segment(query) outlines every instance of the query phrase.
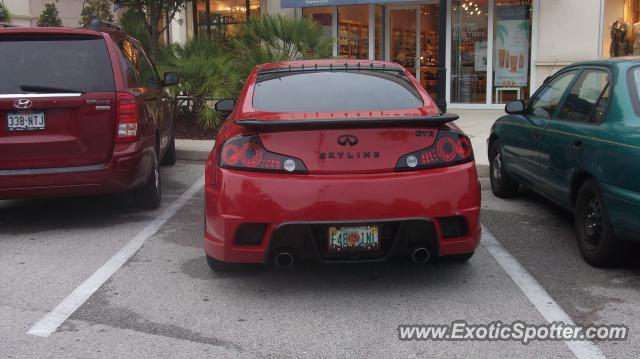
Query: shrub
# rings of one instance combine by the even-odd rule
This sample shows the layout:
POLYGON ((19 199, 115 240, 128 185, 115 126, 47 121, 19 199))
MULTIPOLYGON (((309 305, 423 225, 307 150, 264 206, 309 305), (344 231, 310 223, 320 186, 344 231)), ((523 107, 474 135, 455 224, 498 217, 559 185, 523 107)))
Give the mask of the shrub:
POLYGON ((37 23, 37 27, 62 27, 62 22, 59 17, 59 13, 55 3, 49 3, 44 5, 45 7, 41 14, 37 23))
POLYGON ((192 106, 188 111, 206 127, 215 127, 219 126, 221 118, 213 108, 213 104, 216 99, 235 97, 242 86, 241 78, 234 66, 234 56, 223 43, 216 42, 201 38, 195 38, 183 44, 174 43, 162 49, 160 53, 159 67, 163 70, 174 71, 179 74, 181 85, 177 89, 192 97, 192 106))
POLYGON ((9 23, 11 20, 11 16, 8 9, 2 4, 0 4, 0 23, 9 23))
POLYGON ((319 25, 307 18, 291 18, 278 15, 263 15, 243 24, 237 37, 222 41, 212 41, 201 38, 192 39, 183 45, 173 43, 161 50, 158 62, 162 70, 178 72, 181 82, 179 90, 192 97, 193 105, 189 111, 206 127, 218 127, 224 118, 219 114, 213 109, 214 100, 237 97, 242 87, 242 83, 247 77, 250 71, 257 65, 270 62, 331 57, 333 39, 326 36, 319 25))
POLYGON ((135 38, 140 41, 147 51, 151 50, 150 49, 150 37, 149 33, 146 28, 144 21, 144 15, 138 11, 134 9, 129 9, 124 12, 120 18, 120 24, 123 30, 135 38))

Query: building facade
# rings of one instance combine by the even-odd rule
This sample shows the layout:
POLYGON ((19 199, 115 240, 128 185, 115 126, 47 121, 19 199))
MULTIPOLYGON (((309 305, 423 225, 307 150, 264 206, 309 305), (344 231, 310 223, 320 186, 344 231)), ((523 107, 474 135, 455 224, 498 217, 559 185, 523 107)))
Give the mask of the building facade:
MULTIPOLYGON (((517 99, 527 99, 547 77, 563 66, 577 61, 614 56, 640 55, 640 0, 198 0, 189 2, 169 28, 170 41, 183 42, 194 36, 217 37, 234 36, 241 23, 265 13, 307 17, 317 22, 335 40, 334 56, 338 58, 395 61, 409 69, 443 108, 501 108, 504 103, 517 99)), ((83 0, 1 0, 13 15, 13 22, 19 25, 34 25, 46 2, 55 1, 65 26, 76 27, 83 0)))
POLYGON ((233 35, 241 22, 264 13, 309 17, 321 25, 324 30, 335 39, 334 56, 340 58, 395 61, 409 69, 442 107, 468 109, 502 108, 504 103, 517 99, 527 99, 547 77, 563 66, 577 61, 630 54, 640 55, 640 0, 359 0, 203 0, 189 3, 184 13, 182 24, 172 26, 172 40, 182 41, 197 34, 211 37, 233 35))
MULTIPOLYGON (((80 27, 81 13, 86 0, 0 0, 9 10, 12 16, 12 24, 20 26, 36 26, 38 19, 45 8, 45 4, 54 3, 58 10, 59 16, 64 27, 80 27)), ((112 9, 116 20, 119 13, 114 5, 112 9)))

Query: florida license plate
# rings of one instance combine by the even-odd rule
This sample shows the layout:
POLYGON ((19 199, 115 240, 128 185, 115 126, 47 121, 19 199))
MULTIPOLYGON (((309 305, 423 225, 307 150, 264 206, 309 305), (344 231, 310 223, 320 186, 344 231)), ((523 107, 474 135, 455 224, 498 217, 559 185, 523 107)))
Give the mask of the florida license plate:
POLYGON ((40 130, 45 129, 45 117, 43 112, 15 112, 7 114, 7 127, 9 131, 19 131, 40 130))
POLYGON ((329 251, 335 252, 342 251, 372 251, 380 249, 379 232, 379 227, 375 225, 367 225, 365 226, 355 226, 333 227, 329 227, 328 233, 329 251))

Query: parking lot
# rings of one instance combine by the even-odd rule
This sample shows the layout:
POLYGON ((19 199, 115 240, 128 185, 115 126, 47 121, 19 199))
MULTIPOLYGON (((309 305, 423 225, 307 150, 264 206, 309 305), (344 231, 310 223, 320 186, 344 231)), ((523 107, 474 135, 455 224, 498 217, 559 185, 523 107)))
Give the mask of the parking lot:
POLYGON ((595 269, 584 262, 575 244, 572 216, 524 189, 516 199, 506 201, 495 198, 483 178, 483 243, 469 263, 437 262, 421 266, 405 261, 357 265, 323 265, 307 263, 286 272, 254 265, 213 273, 206 264, 202 248, 203 196, 201 185, 202 162, 179 162, 176 166, 163 168, 164 201, 157 211, 137 211, 126 196, 49 200, 0 201, 0 358, 50 357, 245 357, 249 358, 356 357, 567 357, 587 355, 621 358, 636 358, 640 342, 640 266, 637 262, 615 269, 595 269), (398 324, 447 324, 456 320, 479 323, 522 321, 540 325, 565 313, 577 324, 626 324, 630 331, 629 339, 622 342, 536 342, 526 345, 515 342, 475 341, 449 342, 406 342, 398 340, 398 324), (49 314, 63 299, 76 299, 77 308, 50 336, 32 335, 34 325, 52 318, 49 314), (86 302, 76 288, 91 288, 86 281, 110 270, 115 272, 102 284, 97 278, 86 302), (114 268, 114 257, 126 263, 114 268), (132 242, 143 244, 138 252, 132 242))

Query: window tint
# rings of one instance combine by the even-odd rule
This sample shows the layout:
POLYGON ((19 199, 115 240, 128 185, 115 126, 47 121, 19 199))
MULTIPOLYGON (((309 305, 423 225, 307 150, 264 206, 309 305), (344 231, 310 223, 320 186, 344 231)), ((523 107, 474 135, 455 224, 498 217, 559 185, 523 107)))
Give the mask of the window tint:
POLYGON ((559 118, 564 120, 584 122, 600 122, 605 115, 609 96, 609 77, 607 71, 595 70, 586 70, 580 76, 568 94, 560 113, 559 118))
POLYGON ((323 112, 369 110, 400 109, 421 107, 423 103, 419 94, 407 77, 394 72, 387 72, 371 70, 364 71, 326 71, 299 73, 285 73, 260 75, 254 91, 253 105, 256 110, 278 112, 311 112, 318 111, 323 112))
POLYGON ((158 87, 160 82, 154 66, 153 64, 140 45, 136 44, 135 46, 140 60, 140 71, 141 79, 142 83, 146 86, 154 87, 158 87))
POLYGON ((640 67, 637 66, 630 69, 628 73, 629 78, 628 79, 628 85, 632 102, 633 103, 635 112, 640 116, 640 67))
POLYGON ((122 58, 121 56, 122 65, 125 70, 127 78, 128 87, 131 88, 142 87, 141 76, 139 66, 139 61, 138 54, 134 46, 129 40, 125 39, 119 45, 121 52, 122 58))
POLYGON ((59 88, 81 92, 115 91, 115 87, 111 64, 104 39, 86 38, 80 38, 66 39, 56 38, 54 39, 19 39, 0 40, 0 93, 8 94, 25 93, 20 87, 26 85, 30 86, 59 88))
POLYGON ((560 75, 549 82, 544 87, 533 100, 529 108, 530 112, 535 116, 550 119, 559 105, 562 97, 568 87, 576 76, 577 71, 571 71, 560 75))
POLYGON ((138 87, 158 87, 160 82, 154 67, 149 59, 140 47, 127 39, 125 39, 120 44, 120 49, 122 53, 122 60, 127 76, 128 86, 133 88, 138 87))

